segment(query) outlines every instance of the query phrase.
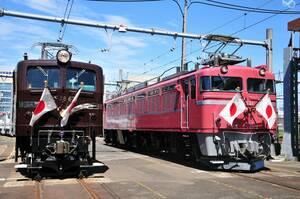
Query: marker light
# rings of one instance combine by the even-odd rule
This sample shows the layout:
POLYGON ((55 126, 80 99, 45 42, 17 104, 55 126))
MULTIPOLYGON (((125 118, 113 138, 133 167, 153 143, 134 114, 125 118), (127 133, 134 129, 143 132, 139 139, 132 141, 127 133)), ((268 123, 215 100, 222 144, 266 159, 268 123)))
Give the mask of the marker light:
POLYGON ((62 49, 63 50, 59 50, 57 53, 56 58, 57 56, 57 61, 61 62, 61 63, 65 64, 71 60, 71 53, 69 51, 62 49))
POLYGON ((259 68, 259 75, 261 76, 265 76, 266 72, 266 69, 265 68, 261 68, 260 70, 259 68))
POLYGON ((224 66, 221 66, 220 71, 222 74, 226 74, 228 72, 228 68, 225 64, 224 66))

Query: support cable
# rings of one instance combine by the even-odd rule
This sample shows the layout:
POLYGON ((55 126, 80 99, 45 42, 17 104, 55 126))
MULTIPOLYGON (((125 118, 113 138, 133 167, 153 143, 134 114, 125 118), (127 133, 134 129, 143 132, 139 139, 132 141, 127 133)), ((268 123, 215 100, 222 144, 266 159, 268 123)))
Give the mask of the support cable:
POLYGON ((235 10, 240 11, 245 11, 257 13, 261 13, 278 14, 300 14, 300 11, 291 11, 287 12, 287 10, 277 10, 263 9, 259 9, 251 7, 241 6, 233 4, 227 5, 226 4, 228 3, 224 3, 220 2, 218 5, 217 1, 215 1, 213 2, 209 0, 205 0, 213 3, 209 3, 201 1, 192 1, 189 6, 190 6, 193 4, 200 4, 205 5, 222 8, 227 9, 235 10))
MULTIPOLYGON (((242 17, 246 17, 247 14, 251 12, 247 12, 243 13, 244 14, 238 16, 238 17, 232 19, 219 26, 218 26, 215 28, 207 32, 209 33, 206 34, 209 34, 228 25, 235 21, 236 21, 242 18, 242 17)), ((158 59, 168 54, 176 50, 178 48, 174 47, 176 48, 173 48, 173 51, 171 50, 172 51, 167 51, 156 57, 149 60, 148 62, 144 63, 144 65, 148 65, 147 64, 152 62, 156 59, 158 59)), ((254 9, 259 9, 273 1, 274 0, 270 0, 257 7, 254 9)), ((171 1, 173 1, 178 4, 178 1, 174 0, 171 1)), ((246 28, 246 25, 244 21, 244 28, 246 28)), ((190 40, 190 44, 192 41, 194 40, 190 40)), ((179 4, 178 6, 181 8, 179 4)), ((192 2, 191 0, 190 4, 192 2)), ((191 50, 190 52, 192 52, 191 50)))
MULTIPOLYGON (((272 18, 278 15, 279 14, 273 14, 273 15, 266 17, 258 21, 243 28, 235 32, 229 35, 231 36, 246 30, 255 26, 272 18)), ((159 69, 165 66, 170 64, 175 63, 175 62, 180 60, 180 58, 176 58, 178 59, 171 60, 171 61, 167 63, 151 69, 141 74, 145 74, 148 73, 157 69, 159 69)), ((190 55, 200 51, 201 49, 202 51, 201 47, 200 49, 197 49, 193 51, 186 55, 189 56, 190 56, 190 55)), ((212 48, 220 44, 218 43, 215 45, 214 45, 209 48, 208 49, 212 48)), ((282 11, 286 11, 292 8, 288 8, 282 11)), ((295 7, 299 5, 300 3, 297 3, 296 5, 295 3, 295 7)))
POLYGON ((68 0, 64 14, 63 19, 64 19, 61 24, 61 28, 59 32, 59 36, 57 40, 59 42, 61 42, 62 41, 66 30, 67 25, 68 24, 64 22, 68 21, 73 7, 74 0, 70 0, 68 0), (71 1, 70 8, 69 5, 70 1, 71 1))

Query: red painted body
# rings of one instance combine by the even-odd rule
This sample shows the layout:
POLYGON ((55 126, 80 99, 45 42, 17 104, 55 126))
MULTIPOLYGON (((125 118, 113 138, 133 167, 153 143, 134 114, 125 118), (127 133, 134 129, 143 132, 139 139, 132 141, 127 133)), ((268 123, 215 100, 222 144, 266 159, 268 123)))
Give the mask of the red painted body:
MULTIPOLYGON (((266 93, 253 93, 247 91, 247 78, 257 78, 261 79, 274 80, 274 75, 267 71, 264 77, 259 74, 259 69, 266 66, 255 67, 239 66, 233 66, 228 66, 229 71, 225 74, 220 73, 220 67, 206 67, 174 77, 134 91, 106 101, 104 113, 104 128, 111 130, 122 130, 152 132, 150 131, 167 132, 218 133, 225 131, 250 132, 267 132, 274 134, 277 128, 277 122, 273 125, 272 129, 268 129, 266 120, 255 110, 255 106, 264 95, 266 93), (238 77, 242 77, 242 86, 241 93, 245 101, 246 106, 248 109, 237 118, 234 121, 232 126, 218 115, 224 107, 238 91, 224 92, 226 91, 202 91, 200 79, 205 76, 238 77), (195 96, 191 97, 191 79, 195 79, 195 96), (189 92, 180 91, 184 81, 188 81, 189 92), (168 90, 167 86, 171 87, 168 90)), ((276 111, 276 97, 275 92, 269 94, 274 108, 276 111)))

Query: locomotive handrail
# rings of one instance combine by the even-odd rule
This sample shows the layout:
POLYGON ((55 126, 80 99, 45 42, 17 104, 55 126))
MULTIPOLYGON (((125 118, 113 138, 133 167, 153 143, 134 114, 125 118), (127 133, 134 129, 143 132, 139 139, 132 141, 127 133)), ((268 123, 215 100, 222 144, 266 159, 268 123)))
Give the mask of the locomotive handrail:
MULTIPOLYGON (((89 21, 78 20, 70 19, 67 20, 63 18, 59 17, 55 17, 43 15, 34 14, 21 12, 6 10, 3 7, 0 11, 0 17, 7 16, 23 18, 37 20, 52 22, 84 26, 116 30, 123 33, 126 32, 131 32, 144 33, 154 35, 158 35, 171 36, 175 38, 180 37, 188 38, 193 39, 216 41, 223 41, 221 37, 217 37, 219 36, 214 37, 210 34, 202 34, 204 35, 198 34, 184 33, 178 32, 159 30, 152 28, 148 29, 135 27, 128 27, 122 24, 118 25, 107 24, 89 21)), ((236 38, 231 38, 230 43, 254 45, 262 46, 269 50, 272 46, 268 40, 263 41, 247 40, 236 38)))

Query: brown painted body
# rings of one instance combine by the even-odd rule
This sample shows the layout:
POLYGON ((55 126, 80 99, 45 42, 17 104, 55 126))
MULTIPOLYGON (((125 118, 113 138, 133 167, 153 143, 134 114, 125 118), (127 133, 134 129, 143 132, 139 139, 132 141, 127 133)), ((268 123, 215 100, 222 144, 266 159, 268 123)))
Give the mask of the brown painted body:
POLYGON ((14 116, 16 140, 16 155, 21 150, 21 156, 31 151, 30 144, 30 136, 33 135, 42 130, 54 130, 58 131, 62 129, 60 125, 61 117, 59 112, 67 107, 75 96, 77 89, 70 89, 66 87, 66 72, 68 67, 88 70, 93 71, 96 75, 96 87, 95 91, 82 91, 78 99, 77 104, 78 105, 85 103, 91 103, 97 105, 97 108, 92 110, 82 110, 75 113, 70 116, 68 124, 63 129, 64 131, 79 130, 84 131, 86 136, 89 136, 94 141, 96 136, 102 135, 102 131, 103 89, 103 76, 101 67, 93 64, 72 61, 64 65, 60 64, 55 60, 25 60, 20 62, 19 62, 14 73, 14 116), (52 95, 58 108, 42 116, 34 125, 34 127, 28 126, 33 112, 40 98, 44 88, 32 89, 34 88, 29 88, 27 80, 27 71, 29 67, 36 67, 34 66, 55 67, 59 67, 59 88, 49 88, 52 95))

